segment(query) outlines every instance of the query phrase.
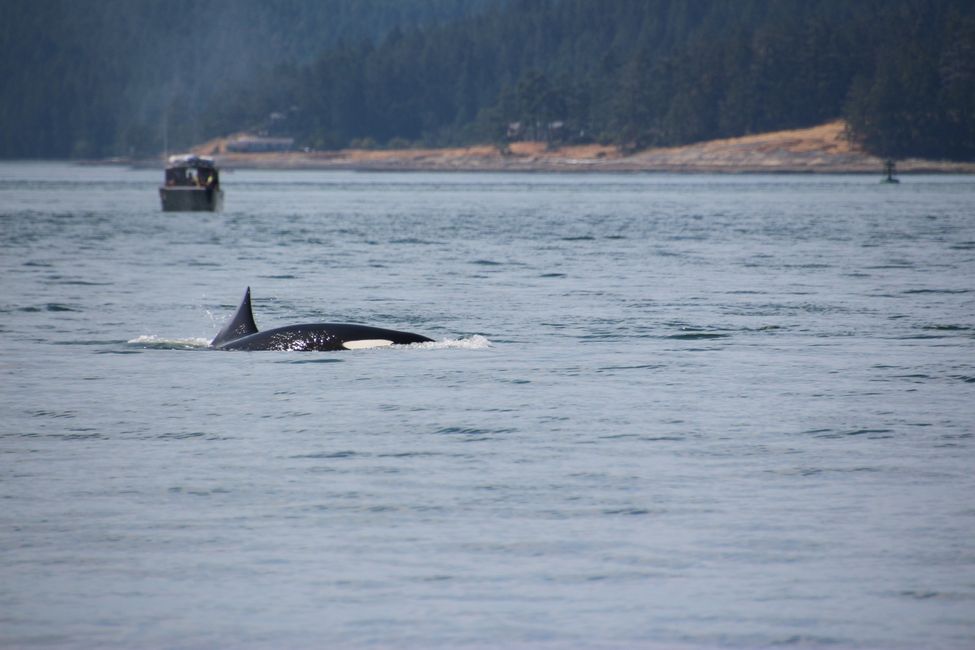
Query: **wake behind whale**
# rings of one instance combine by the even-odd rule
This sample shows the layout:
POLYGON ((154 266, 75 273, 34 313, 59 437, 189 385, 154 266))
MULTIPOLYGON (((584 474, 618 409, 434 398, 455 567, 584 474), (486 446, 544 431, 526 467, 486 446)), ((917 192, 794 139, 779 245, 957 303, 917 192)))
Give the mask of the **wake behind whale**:
POLYGON ((430 338, 412 333, 354 324, 320 323, 292 325, 264 331, 258 330, 252 313, 250 287, 248 287, 235 314, 210 343, 211 348, 223 350, 242 350, 251 351, 266 350, 289 351, 328 351, 361 349, 418 343, 433 342, 430 338))

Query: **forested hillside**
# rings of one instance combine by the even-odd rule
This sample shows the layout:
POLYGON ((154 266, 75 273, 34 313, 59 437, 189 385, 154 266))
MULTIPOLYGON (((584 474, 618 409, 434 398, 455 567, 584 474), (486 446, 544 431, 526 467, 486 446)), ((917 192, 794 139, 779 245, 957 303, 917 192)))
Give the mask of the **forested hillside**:
POLYGON ((376 42, 395 27, 405 29, 468 16, 494 0, 205 0, 3 0, 0 4, 0 157, 63 158, 160 153, 166 137, 172 146, 186 146, 206 135, 198 113, 215 96, 231 96, 235 89, 264 84, 277 65, 305 63, 344 44, 376 42))
MULTIPOLYGON (((635 149, 812 125, 839 117, 847 117, 853 136, 878 155, 971 159, 975 154, 975 3, 967 0, 572 0, 397 1, 335 0, 326 3, 277 0, 269 14, 250 0, 214 2, 199 6, 177 0, 128 3, 115 0, 95 4, 104 15, 44 33, 58 56, 41 54, 17 63, 15 92, 26 96, 21 114, 12 108, 10 92, 4 88, 2 123, 19 125, 3 133, 0 156, 91 155, 160 151, 160 123, 166 123, 170 143, 186 143, 245 129, 265 129, 273 112, 276 132, 309 147, 441 145, 529 138, 566 142, 598 141, 635 149), (126 48, 150 49, 153 65, 127 63, 126 48), (92 49, 83 37, 91 32, 123 34, 92 49), (242 52, 235 59, 217 55, 225 50, 242 52), (174 5, 194 14, 172 16, 174 5), (37 83, 37 69, 50 84, 37 83), (153 34, 166 24, 165 38, 153 34), (315 9, 328 3, 334 13, 315 9), (193 110, 206 103, 203 117, 193 110)), ((45 10, 65 2, 44 0, 45 10)))

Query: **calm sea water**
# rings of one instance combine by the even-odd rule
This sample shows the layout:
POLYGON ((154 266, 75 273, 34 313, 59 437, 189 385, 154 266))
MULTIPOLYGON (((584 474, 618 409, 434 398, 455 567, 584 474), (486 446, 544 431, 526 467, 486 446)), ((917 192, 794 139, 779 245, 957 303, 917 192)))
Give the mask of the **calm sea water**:
POLYGON ((0 646, 14 648, 819 648, 972 648, 975 635, 975 178, 907 176, 899 186, 882 186, 875 176, 467 175, 239 171, 225 174, 226 211, 219 214, 162 214, 156 193, 160 172, 50 164, 1 164, 0 177, 0 646), (205 346, 235 307, 249 285, 259 328, 316 321, 357 322, 426 334, 435 344, 337 353, 214 352, 205 346))

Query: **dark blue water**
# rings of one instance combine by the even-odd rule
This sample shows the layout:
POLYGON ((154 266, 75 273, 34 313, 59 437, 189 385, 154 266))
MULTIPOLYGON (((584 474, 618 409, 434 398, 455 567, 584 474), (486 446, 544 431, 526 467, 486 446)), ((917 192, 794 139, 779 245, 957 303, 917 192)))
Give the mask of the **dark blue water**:
POLYGON ((156 171, 3 163, 0 177, 0 646, 15 648, 543 648, 972 648, 975 633, 975 178, 908 175, 898 187, 863 176, 477 175, 239 172, 225 174, 226 211, 219 214, 161 214, 156 171), (250 285, 259 328, 314 321, 357 322, 425 334, 436 344, 331 353, 235 353, 205 348, 250 285))

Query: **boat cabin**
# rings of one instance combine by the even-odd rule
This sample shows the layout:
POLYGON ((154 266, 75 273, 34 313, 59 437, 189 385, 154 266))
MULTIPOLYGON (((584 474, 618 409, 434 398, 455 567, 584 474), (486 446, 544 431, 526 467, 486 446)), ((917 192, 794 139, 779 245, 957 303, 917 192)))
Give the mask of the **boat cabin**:
POLYGON ((163 211, 217 211, 222 208, 223 192, 220 187, 219 172, 212 158, 189 154, 169 157, 164 177, 164 184, 159 190, 163 211))

